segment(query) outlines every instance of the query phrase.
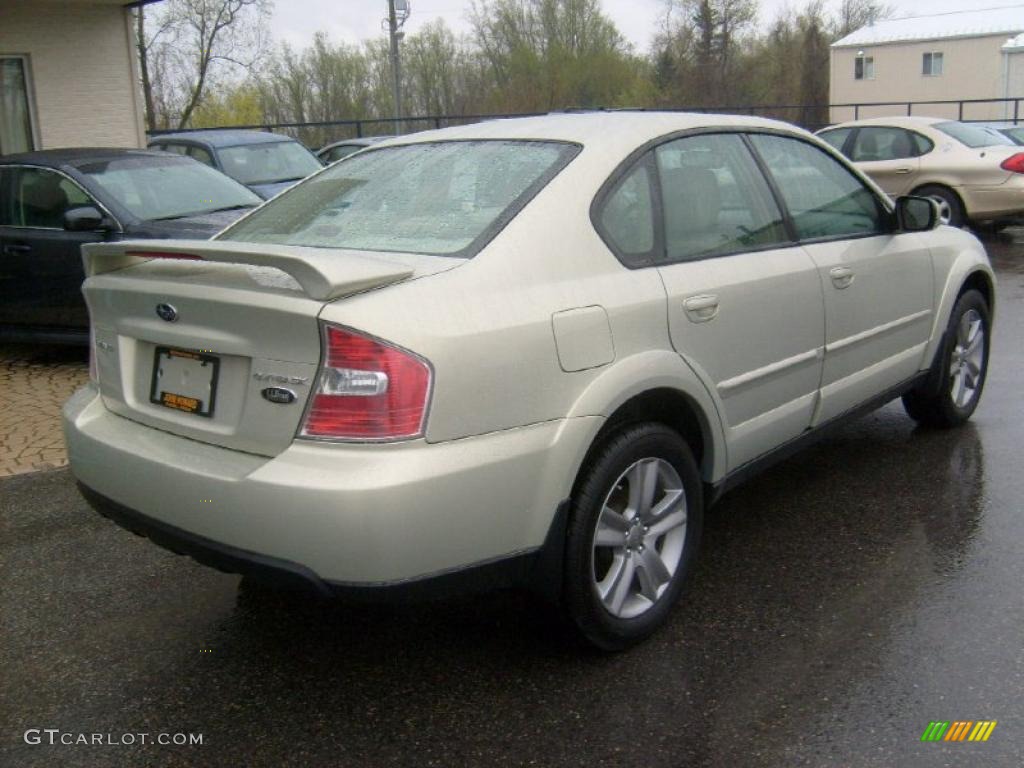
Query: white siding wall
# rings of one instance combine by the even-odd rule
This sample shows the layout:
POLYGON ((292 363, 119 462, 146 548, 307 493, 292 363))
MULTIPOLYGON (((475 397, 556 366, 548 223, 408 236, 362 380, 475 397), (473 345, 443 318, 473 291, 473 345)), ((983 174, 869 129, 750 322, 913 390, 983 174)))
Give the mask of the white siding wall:
POLYGON ((40 149, 74 146, 112 146, 139 147, 145 144, 141 99, 135 75, 136 66, 130 15, 118 4, 47 2, 43 0, 0 0, 0 54, 27 54, 35 106, 35 119, 40 149))
MULTIPOLYGON (((871 102, 904 102, 902 106, 862 108, 859 113, 860 118, 906 114, 905 102, 911 101, 1003 98, 1003 75, 1004 57, 1000 48, 1007 40, 1007 34, 969 38, 951 38, 929 41, 833 48, 831 54, 830 103, 835 104, 871 102), (874 80, 854 80, 854 59, 860 49, 874 60, 874 80), (922 56, 924 52, 943 52, 943 75, 925 77, 922 73, 922 56)), ((965 105, 964 119, 993 119, 1003 117, 1003 105, 965 105)), ((914 107, 913 115, 957 118, 957 105, 914 107)), ((834 122, 853 119, 853 109, 834 108, 831 115, 834 122)))

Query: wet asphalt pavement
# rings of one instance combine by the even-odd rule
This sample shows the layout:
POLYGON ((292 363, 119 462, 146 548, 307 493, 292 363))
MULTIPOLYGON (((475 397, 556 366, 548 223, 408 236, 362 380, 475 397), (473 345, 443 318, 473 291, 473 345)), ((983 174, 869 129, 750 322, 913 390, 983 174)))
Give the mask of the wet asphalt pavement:
POLYGON ((416 607, 348 607, 261 588, 165 552, 97 517, 78 497, 67 469, 0 480, 0 766, 389 766, 1021 766, 1024 762, 1024 551, 1024 230, 987 242, 1000 278, 992 361, 984 399, 970 426, 950 433, 920 430, 893 403, 727 495, 706 521, 703 552, 688 595, 656 638, 624 655, 602 656, 580 650, 528 597, 511 593, 416 607), (202 733, 203 746, 46 745, 26 745, 22 734, 30 728, 104 734, 202 733), (931 720, 998 720, 986 743, 921 743, 920 736, 931 720))

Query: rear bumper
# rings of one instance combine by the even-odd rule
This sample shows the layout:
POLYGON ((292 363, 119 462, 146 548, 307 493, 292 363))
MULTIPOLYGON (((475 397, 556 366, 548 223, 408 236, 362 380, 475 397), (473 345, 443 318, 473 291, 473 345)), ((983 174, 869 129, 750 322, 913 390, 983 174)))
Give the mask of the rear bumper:
POLYGON ((77 392, 64 407, 64 426, 71 467, 87 498, 100 512, 161 545, 222 569, 310 585, 320 592, 430 592, 413 583, 501 585, 534 581, 550 564, 547 549, 561 550, 556 511, 568 496, 576 469, 601 421, 597 418, 569 419, 438 444, 421 441, 379 445, 328 445, 297 442, 275 458, 251 455, 190 440, 135 423, 108 411, 91 385, 77 392))
POLYGON ((988 187, 978 186, 966 186, 958 188, 958 192, 962 195, 970 220, 985 220, 1009 218, 1024 216, 1024 175, 1020 180, 1012 179, 1001 185, 988 187))
POLYGON ((340 597, 347 600, 364 602, 415 601, 488 591, 508 587, 527 587, 557 601, 561 566, 560 544, 564 536, 568 502, 559 505, 546 544, 534 552, 506 557, 422 578, 385 584, 359 585, 336 583, 322 579, 314 572, 301 564, 241 549, 197 535, 139 513, 97 493, 80 482, 79 490, 95 511, 125 529, 146 538, 163 548, 221 571, 251 577, 276 586, 307 591, 326 597, 340 597))

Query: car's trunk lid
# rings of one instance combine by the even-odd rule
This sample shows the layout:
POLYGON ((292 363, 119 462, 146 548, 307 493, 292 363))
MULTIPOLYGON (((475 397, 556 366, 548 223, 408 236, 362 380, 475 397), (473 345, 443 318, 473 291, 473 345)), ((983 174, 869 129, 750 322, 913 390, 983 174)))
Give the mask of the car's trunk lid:
POLYGON ((318 316, 325 302, 451 268, 460 260, 403 254, 385 254, 220 242, 174 241, 127 241, 86 247, 85 293, 93 325, 98 378, 105 405, 115 413, 165 431, 225 447, 265 455, 276 455, 291 443, 299 427, 320 360, 321 346, 318 316))

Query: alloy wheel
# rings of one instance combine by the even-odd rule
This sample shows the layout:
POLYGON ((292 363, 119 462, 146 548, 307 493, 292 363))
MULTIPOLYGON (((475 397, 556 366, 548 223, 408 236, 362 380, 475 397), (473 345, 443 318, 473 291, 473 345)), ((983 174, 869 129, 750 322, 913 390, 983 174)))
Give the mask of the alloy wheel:
POLYGON ((957 325, 955 346, 952 353, 950 366, 951 396, 954 403, 958 408, 966 408, 977 395, 980 388, 985 354, 985 332, 982 317, 976 309, 970 309, 961 316, 957 325))
POLYGON ((649 610, 665 592, 679 566, 686 537, 687 515, 686 495, 679 474, 669 462, 658 458, 644 458, 635 462, 621 474, 605 497, 593 536, 593 587, 606 610, 617 618, 634 618, 649 610))

